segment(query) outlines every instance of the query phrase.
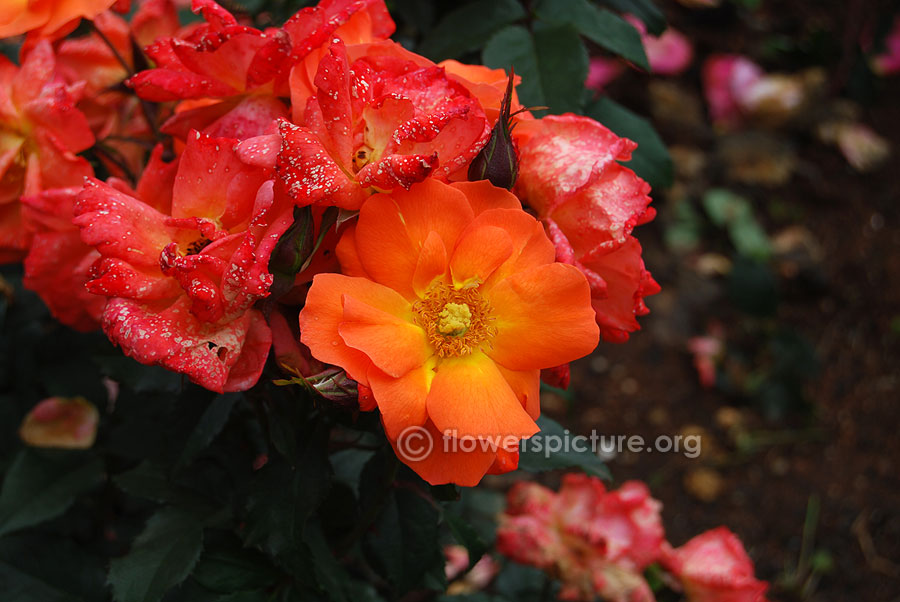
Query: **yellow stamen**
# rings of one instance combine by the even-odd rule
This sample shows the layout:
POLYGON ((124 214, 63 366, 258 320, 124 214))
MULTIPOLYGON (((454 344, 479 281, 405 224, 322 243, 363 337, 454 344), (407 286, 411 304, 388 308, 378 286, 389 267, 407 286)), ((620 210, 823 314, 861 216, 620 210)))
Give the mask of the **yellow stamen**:
POLYGON ((472 313, 468 305, 449 302, 445 305, 439 316, 440 318, 437 328, 439 332, 447 336, 460 336, 466 332, 471 324, 472 313))
POLYGON ((437 284, 427 291, 424 298, 413 304, 416 322, 425 330, 427 338, 439 357, 458 356, 468 355, 478 350, 485 344, 490 344, 490 340, 496 333, 489 303, 482 297, 477 287, 457 289, 448 284, 437 284))

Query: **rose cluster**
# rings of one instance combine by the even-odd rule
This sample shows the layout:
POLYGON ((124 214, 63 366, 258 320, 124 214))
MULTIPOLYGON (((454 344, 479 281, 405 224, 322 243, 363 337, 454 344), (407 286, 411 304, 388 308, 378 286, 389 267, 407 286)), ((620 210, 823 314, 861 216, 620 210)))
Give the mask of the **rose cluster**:
POLYGON ((660 514, 663 505, 651 497, 647 486, 637 481, 626 482, 617 490, 608 492, 599 479, 580 474, 566 474, 559 492, 555 492, 533 482, 519 482, 509 491, 506 510, 497 533, 497 550, 516 561, 542 569, 562 582, 558 596, 560 600, 591 601, 598 597, 613 602, 651 602, 656 599, 643 573, 650 565, 659 564, 666 570, 665 582, 673 588, 682 591, 689 602, 764 602, 768 584, 755 578, 753 565, 739 539, 723 526, 695 537, 679 548, 674 548, 666 541, 660 514))
POLYGON ((567 381, 567 363, 592 352, 599 339, 624 342, 647 311, 643 298, 660 290, 643 263, 633 228, 653 218, 648 185, 624 165, 637 145, 590 119, 572 114, 537 118, 517 101, 514 76, 507 71, 449 61, 436 64, 388 39, 395 27, 382 0, 325 0, 296 14, 279 27, 258 29, 211 0, 193 0, 192 8, 203 20, 182 26, 172 0, 140 0, 126 21, 129 2, 48 0, 0 10, 0 36, 25 35, 19 65, 0 57, 0 254, 6 262, 24 261, 25 285, 39 294, 57 320, 82 332, 100 328, 127 355, 144 364, 163 366, 214 392, 242 391, 257 385, 273 349, 277 368, 308 382, 337 365, 356 385, 362 410, 379 410, 388 439, 397 447, 411 428, 484 442, 472 452, 435 452, 412 467, 430 483, 476 484, 485 473, 515 469, 518 452, 490 442, 496 437, 526 438, 538 431, 540 371, 559 384, 567 381))

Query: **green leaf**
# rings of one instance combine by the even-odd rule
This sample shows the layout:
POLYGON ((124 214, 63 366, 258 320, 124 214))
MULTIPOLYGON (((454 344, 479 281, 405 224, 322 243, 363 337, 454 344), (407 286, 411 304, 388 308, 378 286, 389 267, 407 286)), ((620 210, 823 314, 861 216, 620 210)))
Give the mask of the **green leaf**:
POLYGON ((569 111, 580 112, 585 80, 588 69, 588 57, 587 52, 576 30, 570 25, 543 27, 535 31, 533 35, 524 27, 516 25, 505 27, 488 40, 483 52, 483 62, 490 67, 508 69, 513 66, 517 74, 522 76, 522 83, 516 88, 521 102, 527 106, 548 106, 555 114, 569 111))
POLYGON ((363 469, 366 464, 372 457, 374 452, 370 450, 350 449, 345 449, 331 454, 330 458, 335 480, 344 484, 352 490, 355 496, 359 496, 359 482, 363 469))
POLYGON ((654 35, 660 35, 666 28, 666 21, 662 12, 657 8, 652 0, 601 0, 602 3, 621 13, 630 13, 638 17, 646 25, 649 32, 654 35))
POLYGON ((114 356, 98 355, 92 358, 102 374, 119 383, 129 388, 136 393, 161 392, 178 393, 183 387, 183 378, 180 374, 170 371, 158 366, 149 366, 143 365, 131 358, 121 355, 114 356))
POLYGON ((215 602, 269 602, 271 598, 265 591, 240 591, 223 595, 215 599, 215 602))
POLYGON ((105 559, 67 538, 30 532, 6 536, 0 540, 0 589, 4 602, 17 599, 26 602, 51 600, 65 592, 61 599, 73 600, 77 599, 86 602, 103 602, 109 599, 104 583, 106 571, 105 559), (21 590, 21 598, 11 594, 21 590))
POLYGON ((140 498, 152 500, 158 502, 167 502, 172 500, 173 494, 165 469, 146 460, 132 469, 114 476, 112 480, 122 490, 130 495, 140 498))
POLYGON ((138 536, 127 555, 112 561, 108 581, 113 588, 115 602, 157 602, 170 589, 183 581, 194 567, 202 551, 204 517, 178 508, 166 508, 151 517, 142 533, 138 536))
POLYGON ((224 394, 216 397, 205 410, 196 427, 188 439, 181 456, 176 465, 176 469, 186 466, 205 448, 210 445, 212 441, 222 430, 227 422, 235 403, 241 398, 239 394, 224 394))
MULTIPOLYGON (((314 523, 304 532, 304 542, 310 551, 313 561, 314 574, 321 590, 327 593, 332 602, 347 602, 348 598, 345 594, 345 586, 349 581, 349 577, 344 569, 335 559, 319 524, 314 523)), ((350 602, 357 602, 354 598, 350 602)))
POLYGON ((629 139, 639 144, 630 161, 623 163, 645 180, 655 189, 666 188, 671 185, 673 177, 673 167, 670 155, 664 143, 650 123, 645 119, 606 97, 602 97, 590 105, 585 113, 605 126, 618 135, 629 139))
POLYGON ((245 544, 259 546, 268 554, 295 553, 307 521, 325 498, 330 484, 330 468, 327 455, 327 431, 323 429, 314 432, 306 442, 306 446, 295 467, 281 460, 272 460, 256 474, 250 485, 251 491, 248 501, 248 513, 244 535, 245 544))
POLYGON ((552 25, 570 25, 590 40, 646 70, 649 70, 649 65, 639 33, 635 27, 614 13, 597 7, 586 0, 541 0, 536 6, 535 11, 538 18, 552 25))
POLYGON ((493 545, 496 539, 497 522, 496 517, 503 512, 506 506, 506 496, 502 493, 484 488, 464 488, 461 492, 461 498, 454 508, 463 517, 483 541, 487 543, 489 547, 493 545))
POLYGON ((241 543, 231 534, 212 532, 206 539, 206 547, 191 577, 208 590, 224 593, 261 590, 277 582, 283 575, 271 565, 266 556, 255 550, 242 547, 241 543))
POLYGON ((61 515, 79 495, 97 486, 104 479, 104 468, 101 460, 89 454, 81 452, 40 453, 27 449, 20 452, 9 469, 0 492, 0 536, 16 530, 35 525, 61 515))
POLYGON ((3 593, 3 602, 80 602, 80 598, 58 589, 55 585, 48 583, 0 560, 0 589, 3 593))
POLYGON ((668 248, 676 252, 683 253, 689 252, 697 248, 700 242, 702 234, 702 218, 688 199, 683 198, 675 201, 671 219, 667 222, 664 234, 665 243, 668 248))
MULTIPOLYGON (((132 469, 114 476, 112 480, 118 488, 128 494, 138 498, 190 508, 216 510, 210 507, 210 500, 205 496, 206 492, 199 488, 189 489, 172 481, 164 467, 146 460, 132 469)), ((188 485, 196 485, 195 481, 186 481, 188 485)))
POLYGON ((734 303, 743 311, 753 315, 765 317, 774 315, 778 305, 778 295, 776 279, 770 268, 765 264, 743 256, 738 255, 734 260, 732 270, 729 275, 728 288, 729 295, 734 303))
POLYGON ((728 190, 722 189, 711 189, 704 195, 703 204, 711 221, 718 226, 727 228, 732 243, 739 254, 763 262, 769 259, 771 252, 771 247, 766 233, 755 217, 752 205, 747 199, 728 190))
POLYGON ((531 438, 520 442, 519 469, 528 472, 542 472, 565 468, 579 468, 589 475, 608 480, 612 478, 607 468, 596 453, 589 438, 574 435, 553 420, 543 416, 537 420, 542 430, 531 438))
POLYGON ((439 516, 438 509, 418 492, 406 488, 391 490, 383 510, 375 523, 373 530, 365 540, 366 550, 371 561, 380 568, 401 595, 418 586, 427 573, 436 566, 443 566, 443 557, 438 542, 439 530, 438 526, 439 516))
POLYGON ((552 588, 546 588, 549 577, 542 571, 533 567, 521 565, 514 562, 507 562, 496 578, 494 584, 495 591, 506 599, 518 602, 542 602, 555 599, 552 588), (551 596, 547 597, 548 592, 551 596))
POLYGON ((356 581, 352 581, 344 585, 344 590, 348 598, 354 602, 384 602, 383 598, 379 595, 373 586, 367 583, 363 583, 356 581))
POLYGON ((488 546, 484 540, 473 526, 464 518, 449 511, 445 511, 444 516, 444 520, 449 528, 455 540, 467 549, 469 556, 469 568, 473 567, 483 556, 488 551, 488 546))
POLYGON ((451 58, 457 58, 466 53, 478 50, 487 38, 502 27, 525 17, 525 12, 518 0, 476 0, 461 6, 446 15, 429 34, 418 48, 418 52, 435 61, 451 58))
POLYGON ((744 197, 723 189, 710 189, 703 198, 703 204, 711 221, 717 226, 724 227, 737 220, 746 219, 748 215, 752 215, 752 209, 749 203, 744 197))

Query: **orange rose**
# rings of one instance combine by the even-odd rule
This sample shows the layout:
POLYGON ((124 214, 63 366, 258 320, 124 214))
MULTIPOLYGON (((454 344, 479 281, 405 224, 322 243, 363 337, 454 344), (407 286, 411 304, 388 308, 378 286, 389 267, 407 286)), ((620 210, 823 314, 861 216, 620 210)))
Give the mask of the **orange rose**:
POLYGON ((33 31, 42 36, 49 36, 71 22, 84 18, 93 18, 113 5, 116 0, 4 0, 0 5, 0 38, 18 35, 33 31))
POLYGON ((555 251, 538 221, 523 211, 513 194, 482 181, 447 185, 431 178, 409 189, 371 196, 362 207, 357 225, 343 236, 336 250, 344 273, 316 275, 300 318, 301 340, 318 360, 342 366, 350 376, 372 391, 388 437, 404 461, 428 482, 476 485, 488 470, 503 471, 515 468, 518 441, 538 431, 540 371, 589 354, 597 344, 599 335, 590 303, 590 289, 584 276, 574 267, 554 262, 555 251), (410 457, 407 438, 430 441, 423 453, 410 457))

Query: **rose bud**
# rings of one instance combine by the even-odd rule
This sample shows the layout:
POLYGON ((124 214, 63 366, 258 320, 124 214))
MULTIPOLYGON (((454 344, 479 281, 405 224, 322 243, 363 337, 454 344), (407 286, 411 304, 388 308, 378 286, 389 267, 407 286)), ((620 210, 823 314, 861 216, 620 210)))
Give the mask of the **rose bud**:
POLYGON ((512 190, 518 175, 518 157, 517 146, 511 135, 511 105, 515 73, 511 70, 505 95, 502 103, 500 116, 493 128, 488 142, 473 160, 468 171, 468 177, 469 181, 487 180, 496 186, 512 190))

